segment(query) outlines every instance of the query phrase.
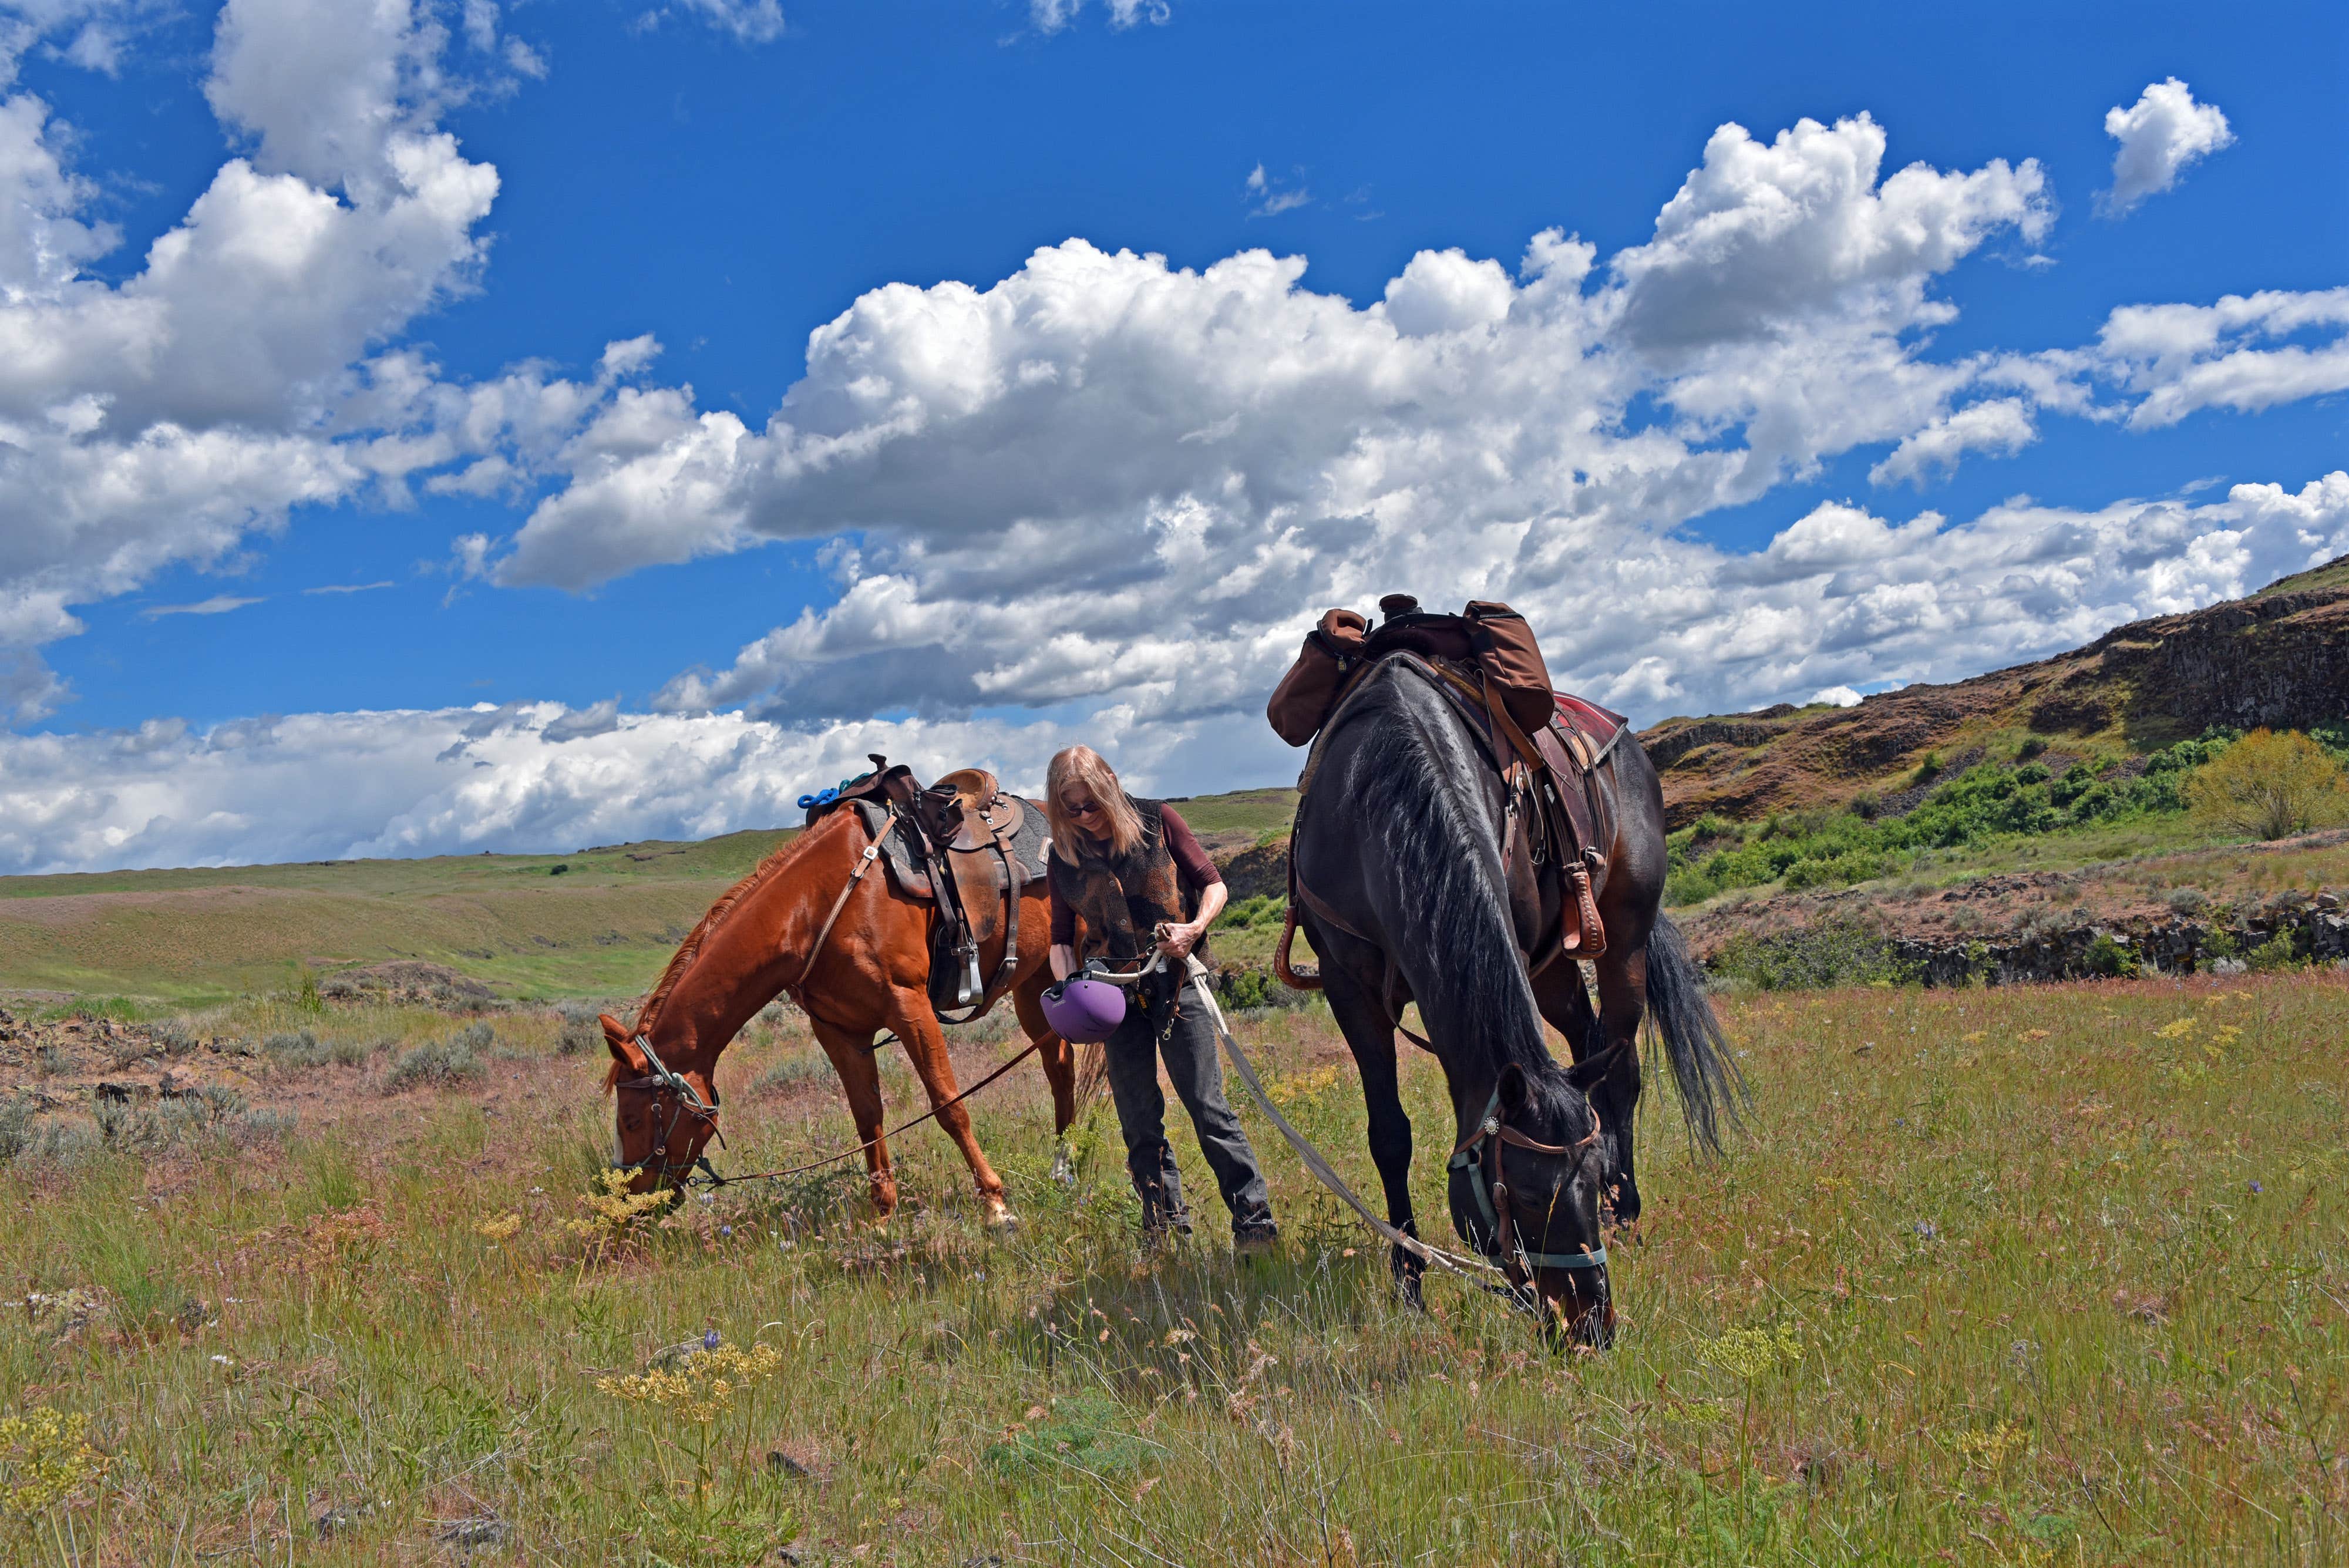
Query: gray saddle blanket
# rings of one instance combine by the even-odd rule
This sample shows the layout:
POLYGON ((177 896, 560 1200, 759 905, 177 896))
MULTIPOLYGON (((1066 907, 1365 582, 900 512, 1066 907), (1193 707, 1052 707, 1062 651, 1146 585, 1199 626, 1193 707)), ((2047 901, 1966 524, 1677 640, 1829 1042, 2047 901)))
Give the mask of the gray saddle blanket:
MULTIPOLYGON (((909 896, 933 901, 936 896, 928 864, 911 824, 894 816, 882 803, 858 799, 850 803, 863 820, 868 833, 880 840, 884 861, 894 882, 909 896)), ((1035 801, 1025 801, 1022 819, 1012 838, 1011 850, 1023 867, 1023 880, 1035 882, 1045 876, 1045 851, 1049 840, 1042 805, 1035 801)), ((1009 881, 1004 867, 990 848, 978 853, 957 855, 954 872, 967 877, 977 863, 988 867, 998 890, 1008 890, 1009 881)))

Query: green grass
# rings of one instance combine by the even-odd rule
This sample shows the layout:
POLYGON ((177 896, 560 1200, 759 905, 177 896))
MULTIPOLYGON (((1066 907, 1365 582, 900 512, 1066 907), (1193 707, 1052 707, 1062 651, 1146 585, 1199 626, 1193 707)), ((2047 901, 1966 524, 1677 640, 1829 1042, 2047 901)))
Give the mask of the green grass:
MULTIPOLYGON (((1648 1220, 1614 1249, 1623 1333, 1607 1355, 1558 1355, 1488 1298, 1433 1280, 1423 1314, 1391 1296, 1381 1255, 1246 1108, 1288 1233, 1277 1257, 1236 1264, 1187 1127, 1173 1135, 1206 1224, 1172 1252, 1138 1252, 1112 1117, 1097 1106, 1079 1127, 1080 1186, 1055 1186, 1040 1080, 1022 1070, 975 1102, 978 1128, 1025 1222, 1005 1239, 981 1231, 962 1165, 933 1128, 899 1140, 907 1211, 883 1231, 866 1222, 855 1174, 809 1176, 780 1194, 738 1189, 636 1241, 598 1250, 567 1230, 610 1133, 595 1062, 554 1055, 558 1019, 501 1018, 494 1080, 388 1100, 367 1094, 284 1149, 222 1146, 144 1166, 123 1153, 0 1167, 0 1270, 12 1294, 99 1290, 119 1309, 60 1339, 21 1309, 0 1318, 0 1416, 43 1405, 85 1413, 111 1467, 87 1506, 10 1561, 407 1563, 766 1563, 795 1540, 803 1562, 1897 1563, 2333 1563, 2349 1551, 2349 982, 2331 974, 1959 992, 1878 989, 1731 999, 1725 1015, 1757 1094, 1754 1132, 1721 1164, 1692 1164, 1662 1104, 1646 1120, 1648 1220), (704 1428, 597 1390, 714 1328, 724 1344, 774 1346, 780 1369, 704 1428)), ((1360 1092, 1319 1007, 1246 1023, 1287 1110, 1368 1189, 1360 1092)), ((768 1101, 730 1092, 730 1168, 838 1146, 849 1130, 835 1091, 768 1101)), ((237 1025, 418 1042, 449 1026, 421 1009, 296 1019, 283 1002, 251 1002, 237 1025)), ((1403 1088, 1420 1130, 1415 1187, 1430 1231, 1443 1231, 1441 1082, 1428 1059, 1406 1053, 1403 1088)), ((729 1092, 807 1046, 796 1026, 765 1026, 719 1072, 729 1092)))
MULTIPOLYGON (((632 995, 652 982, 681 938, 722 889, 792 835, 779 830, 739 833, 698 843, 639 842, 564 856, 501 855, 0 877, 0 989, 119 993, 170 1006, 207 1005, 284 983, 289 957, 323 970, 408 958, 445 964, 515 998, 632 995)), ((1187 820, 1200 831, 1287 829, 1295 791, 1274 788, 1195 798, 1181 805, 1187 820)))

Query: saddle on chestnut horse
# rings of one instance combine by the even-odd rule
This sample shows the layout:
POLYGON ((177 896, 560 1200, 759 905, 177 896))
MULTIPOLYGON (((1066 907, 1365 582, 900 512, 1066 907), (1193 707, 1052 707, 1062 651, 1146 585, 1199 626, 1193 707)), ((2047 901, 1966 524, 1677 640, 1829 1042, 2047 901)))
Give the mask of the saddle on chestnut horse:
MULTIPOLYGON (((1560 958, 1594 959, 1605 952, 1606 936, 1597 905, 1616 827, 1611 798, 1595 776, 1629 728, 1626 717, 1551 688, 1543 659, 1523 618, 1502 604, 1474 602, 1461 617, 1423 612, 1408 594, 1381 598, 1382 621, 1375 630, 1350 610, 1326 613, 1268 703, 1268 721, 1291 744, 1315 742, 1299 782, 1300 813, 1320 761, 1321 746, 1370 670, 1389 659, 1405 659, 1426 673, 1471 724, 1507 792, 1503 861, 1526 867, 1537 881, 1556 875, 1561 896, 1557 928, 1525 956, 1536 974, 1560 958)), ((1273 966, 1279 979, 1300 989, 1319 988, 1318 971, 1295 969, 1289 959, 1299 901, 1347 929, 1299 880, 1289 869, 1290 906, 1273 966)))
POLYGON ((1046 828, 1041 806, 1005 793, 993 774, 976 767, 948 774, 925 788, 908 767, 874 753, 871 771, 815 796, 802 797, 809 827, 837 809, 853 809, 863 819, 895 886, 906 896, 932 905, 930 998, 943 1023, 967 1023, 985 1014, 1018 967, 1021 888, 1045 874, 1046 828), (979 950, 1001 936, 1001 956, 991 977, 980 976, 979 950), (947 1009, 968 1009, 959 1017, 947 1017, 947 1009))

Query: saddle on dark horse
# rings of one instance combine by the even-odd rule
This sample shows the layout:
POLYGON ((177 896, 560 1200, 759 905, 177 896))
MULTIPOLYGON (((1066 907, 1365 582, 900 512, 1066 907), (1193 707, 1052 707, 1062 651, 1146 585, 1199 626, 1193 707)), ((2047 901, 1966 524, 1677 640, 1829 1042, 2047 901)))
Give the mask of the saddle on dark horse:
MULTIPOLYGON (((1509 794, 1503 858, 1527 864, 1537 879, 1561 877, 1558 924, 1525 956, 1536 974, 1561 958, 1596 959, 1607 947, 1596 896, 1604 883, 1615 828, 1611 802, 1594 777, 1629 728, 1625 716, 1553 689, 1537 644, 1523 617, 1501 603, 1473 600, 1460 616, 1423 611, 1411 595, 1390 595, 1379 601, 1383 619, 1374 630, 1360 614, 1340 608, 1325 612, 1267 706, 1270 726, 1293 746, 1315 742, 1299 782, 1300 813, 1310 792, 1321 746, 1369 670, 1388 659, 1408 659, 1428 671, 1484 742, 1484 750, 1509 794)), ((1299 881, 1291 861, 1289 907, 1275 960, 1275 974, 1293 988, 1319 989, 1319 971, 1290 961, 1299 899, 1343 930, 1350 929, 1299 881)))
POLYGON ((843 808, 859 814, 898 890, 934 908, 930 934, 930 998, 943 1023, 964 1023, 984 1015, 1019 966, 1021 889, 1045 874, 1046 826, 1040 806, 1002 791, 995 775, 979 768, 957 770, 924 787, 909 767, 874 753, 871 771, 807 801, 807 826, 843 808), (991 978, 979 974, 980 950, 1001 935, 1001 956, 991 978), (966 1009, 957 1018, 948 1009, 966 1009))

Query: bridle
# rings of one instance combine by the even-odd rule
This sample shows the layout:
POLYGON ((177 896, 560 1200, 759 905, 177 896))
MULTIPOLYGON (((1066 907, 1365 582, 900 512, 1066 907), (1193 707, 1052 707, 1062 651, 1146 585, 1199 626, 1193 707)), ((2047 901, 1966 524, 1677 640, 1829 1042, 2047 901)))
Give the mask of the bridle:
POLYGON ((646 1034, 639 1033, 633 1042, 644 1054, 652 1071, 644 1075, 614 1083, 614 1090, 645 1092, 654 1096, 657 1120, 664 1103, 674 1101, 665 1125, 659 1126, 652 1149, 638 1161, 612 1160, 610 1169, 634 1173, 650 1168, 663 1183, 699 1169, 714 1179, 718 1177, 705 1152, 682 1164, 672 1163, 667 1157, 668 1144, 688 1115, 705 1124, 722 1147, 725 1142, 718 1123, 718 1105, 714 1085, 710 1100, 705 1102, 690 1083, 663 1063, 646 1034))
POLYGON ((1501 1164, 1501 1145, 1506 1144, 1532 1153, 1556 1158, 1588 1158, 1582 1152, 1597 1143, 1601 1130, 1595 1107, 1591 1132, 1573 1145, 1553 1145, 1535 1139, 1506 1124, 1497 1087, 1477 1127, 1456 1146, 1447 1163, 1448 1168, 1465 1172, 1470 1189, 1481 1212, 1491 1246, 1478 1245, 1479 1251, 1498 1262, 1516 1286, 1526 1287, 1537 1269, 1594 1270, 1605 1268, 1608 1255, 1603 1242, 1571 1254, 1527 1251, 1516 1235, 1510 1193, 1501 1164))

